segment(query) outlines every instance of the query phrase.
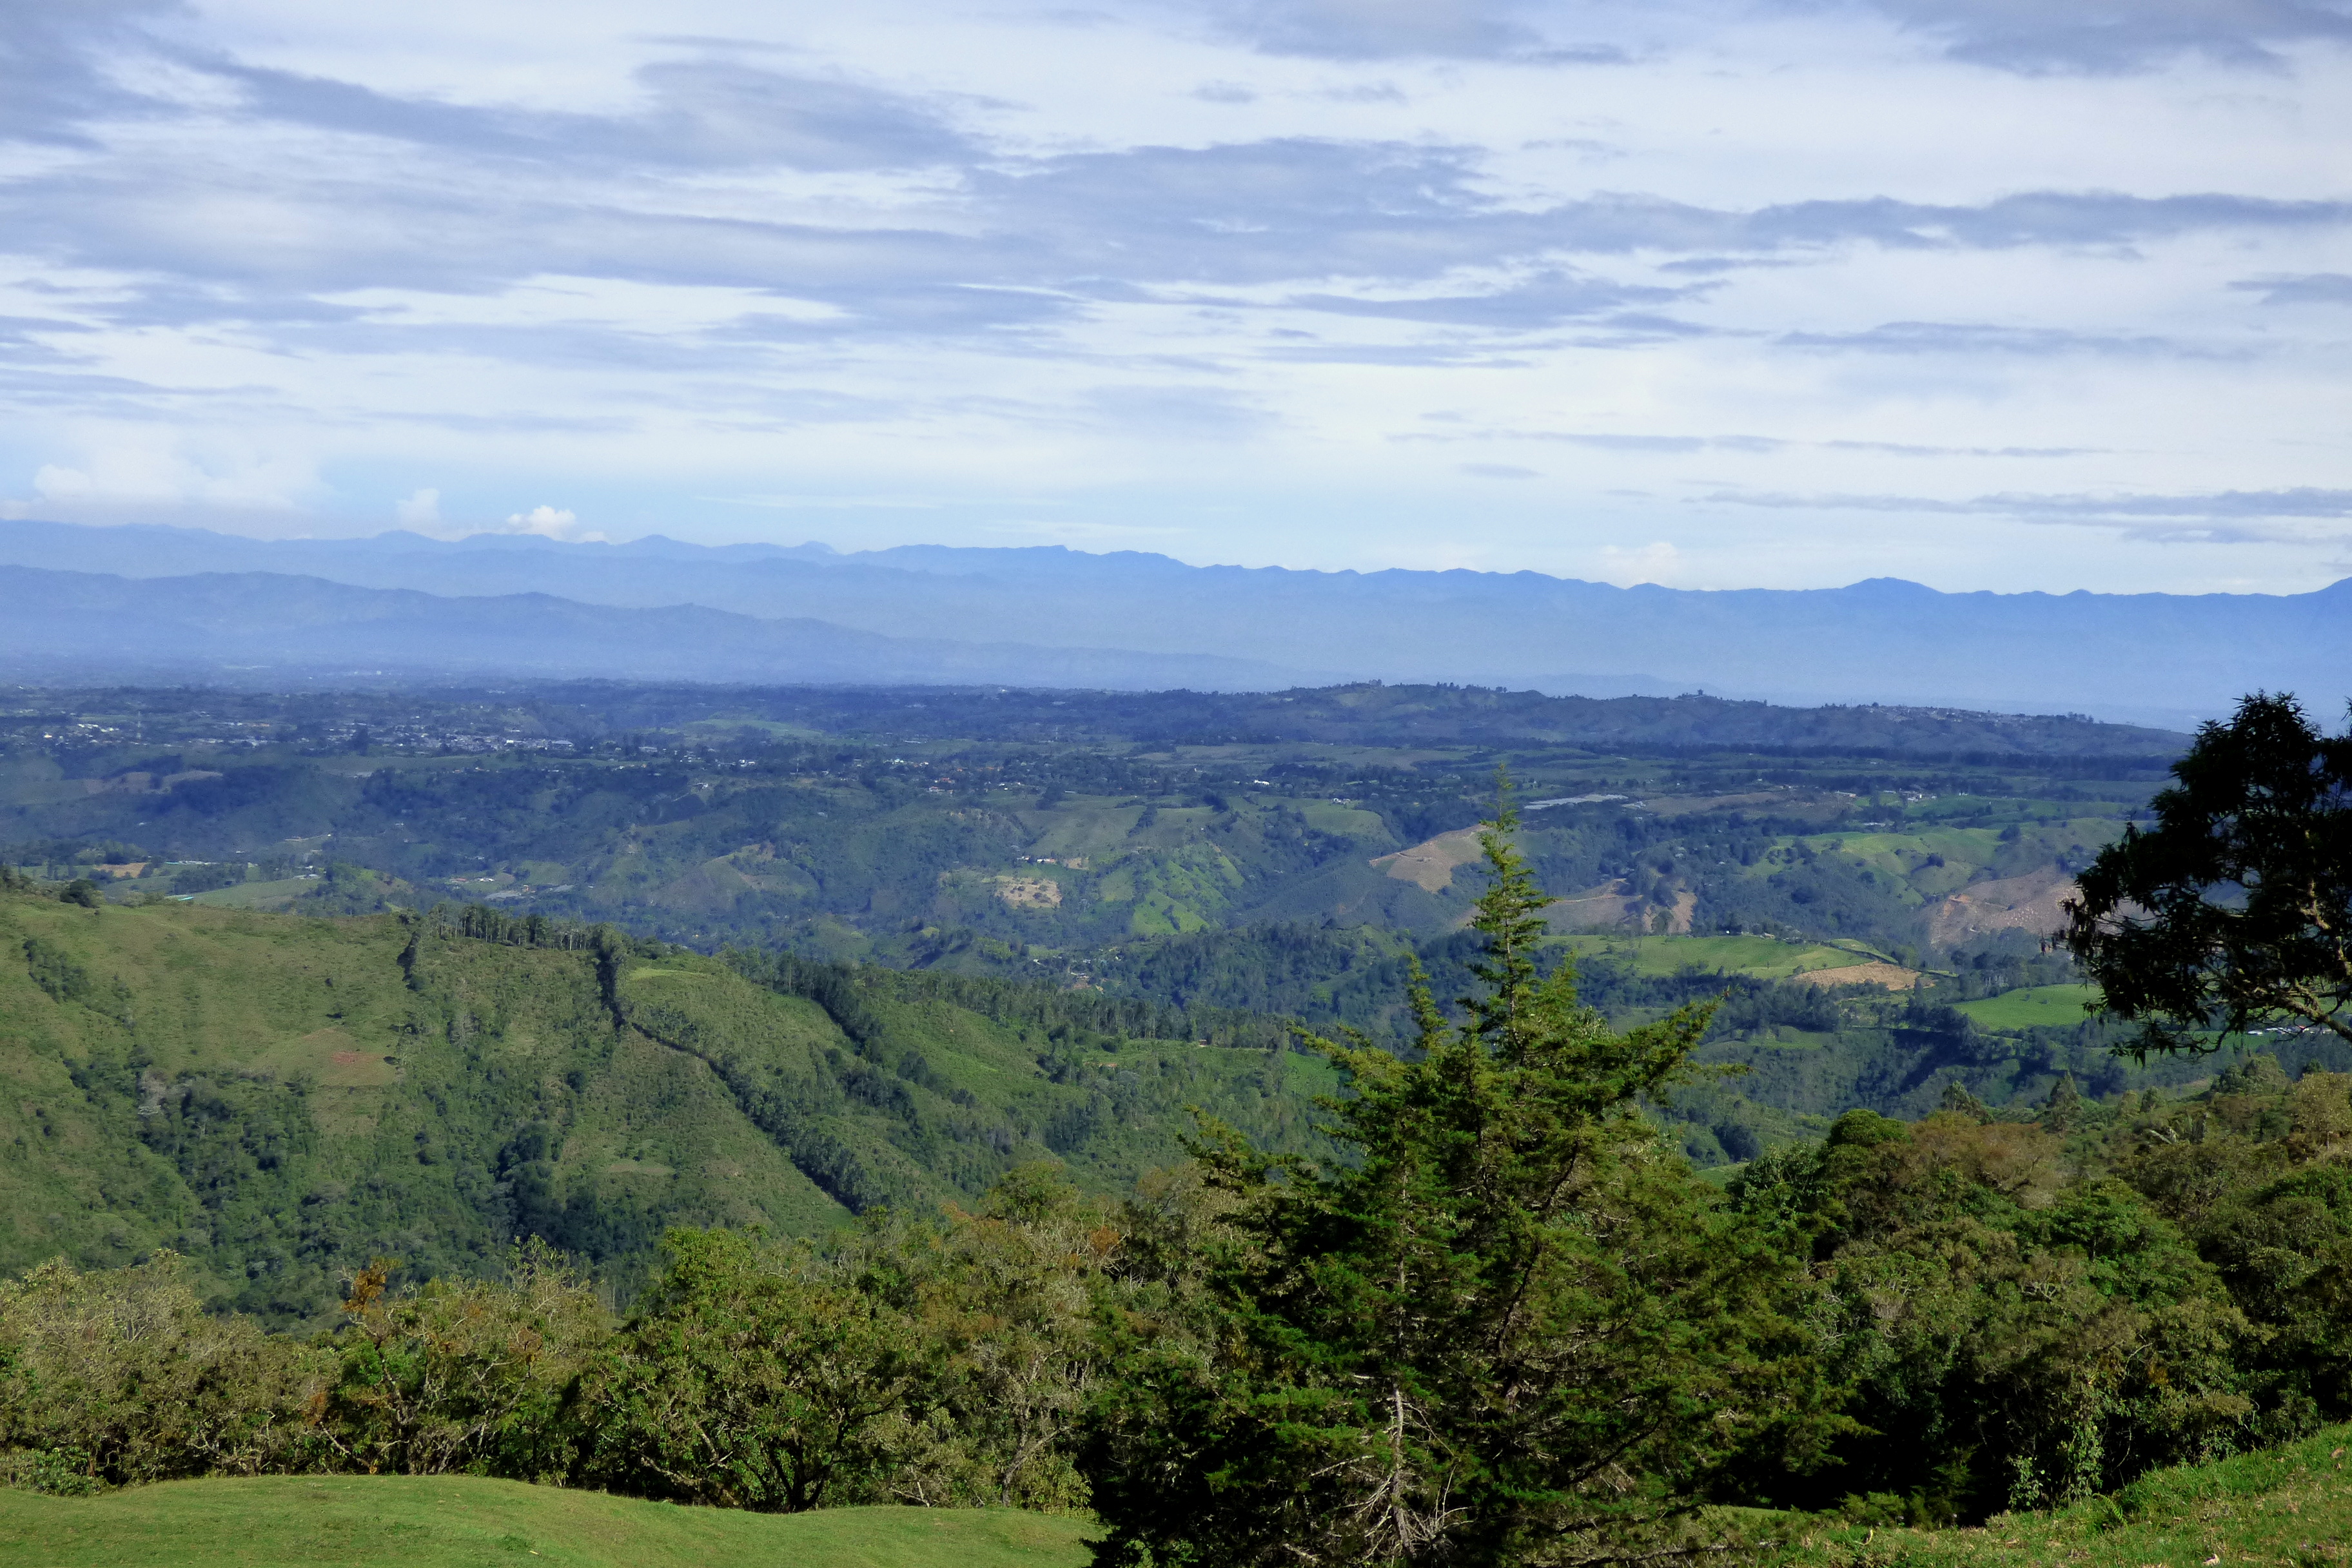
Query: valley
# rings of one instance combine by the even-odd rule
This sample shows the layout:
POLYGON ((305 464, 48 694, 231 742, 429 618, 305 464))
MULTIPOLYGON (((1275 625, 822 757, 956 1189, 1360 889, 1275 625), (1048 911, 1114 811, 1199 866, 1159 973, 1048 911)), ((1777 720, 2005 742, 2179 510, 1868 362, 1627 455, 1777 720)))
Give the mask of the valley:
MULTIPOLYGON (((515 1238, 545 1236, 628 1291, 668 1224, 752 1226, 817 1236, 866 1211, 971 1201, 1023 1161, 1051 1160, 1106 1194, 1181 1158, 1196 1106, 1271 1147, 1307 1152, 1328 1069, 1286 1046, 1297 1026, 1402 1041, 1410 964, 1423 965, 1442 1004, 1471 988, 1479 821, 1505 769, 1524 810, 1518 842, 1550 892, 1547 963, 1573 961, 1586 1001, 1622 1026, 1714 1005, 1702 1058, 1739 1071, 1652 1108, 1692 1163, 1724 1173, 1856 1108, 1916 1118, 1956 1087, 1990 1106, 2033 1106, 2066 1074, 2094 1097, 2196 1081, 2196 1061, 2119 1062, 2065 960, 2042 951, 2071 876, 2140 808, 2163 766, 2151 733, 2053 720, 2010 727, 2010 750, 1917 754, 1916 725, 1856 712, 1791 717, 1791 733, 1843 728, 1850 749, 1754 745, 1752 712, 1694 699, 1577 713, 1573 741, 1546 737, 1528 711, 1499 739, 1490 694, 1390 689, 1300 695, 1286 735, 1262 716, 1080 694, 769 692, 760 719, 736 692, 581 690, 241 699, 162 692, 47 693, 0 762, 0 843, 34 890, 87 879, 94 909, 29 896, 0 909, 19 966, 0 971, 13 1086, 5 1268, 51 1254, 116 1264, 166 1245, 201 1262, 225 1300, 277 1321, 313 1315, 365 1255, 394 1253, 422 1273, 491 1271, 515 1238)), ((2351 1066, 2317 1037, 2271 1043, 2289 1065, 2351 1066)))

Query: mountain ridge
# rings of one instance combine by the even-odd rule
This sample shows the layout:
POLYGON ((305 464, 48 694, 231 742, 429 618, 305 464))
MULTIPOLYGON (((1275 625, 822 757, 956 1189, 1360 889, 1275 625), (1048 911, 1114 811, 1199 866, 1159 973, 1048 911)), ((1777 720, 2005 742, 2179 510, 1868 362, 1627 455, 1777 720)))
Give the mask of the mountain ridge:
POLYGON ((1244 659, 895 637, 802 617, 764 619, 692 604, 637 608, 592 605, 537 592, 459 599, 411 589, 373 589, 316 577, 252 572, 142 578, 0 565, 0 589, 21 608, 0 626, 0 655, 28 673, 88 678, 195 677, 250 685, 252 677, 443 679, 499 672, 524 678, 634 677, 822 684, 905 684, 924 680, 1137 689, 1187 686, 1228 689, 1318 682, 1321 676, 1244 659))
POLYGON ((815 546, 698 546, 656 536, 616 545, 486 534, 451 542, 392 532, 368 540, 254 541, 148 524, 109 530, 19 521, 0 524, 0 562, 45 570, 95 571, 144 580, 233 567, 464 599, 532 593, 626 611, 690 605, 762 621, 818 621, 843 632, 929 641, 932 664, 986 665, 946 645, 1018 646, 1040 684, 1205 685, 1231 689, 1372 679, 1534 688, 1557 696, 1670 695, 1693 689, 1792 705, 1863 702, 2019 710, 2069 710, 2179 730, 2223 711, 2248 689, 2294 689, 2322 710, 2352 699, 2352 578, 2301 595, 1948 593, 1890 577, 1814 590, 1624 588, 1530 572, 1315 572, 1276 567, 1193 566, 1152 552, 914 545, 846 554, 815 546), (1059 674, 1032 648, 1150 660, 1118 679, 1059 674), (1170 658, 1243 662, 1174 668, 1170 658))

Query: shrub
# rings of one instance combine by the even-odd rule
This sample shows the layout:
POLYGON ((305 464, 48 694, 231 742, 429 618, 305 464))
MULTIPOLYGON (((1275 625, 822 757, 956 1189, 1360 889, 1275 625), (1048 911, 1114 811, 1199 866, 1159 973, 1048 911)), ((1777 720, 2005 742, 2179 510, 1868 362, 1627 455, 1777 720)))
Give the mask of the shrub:
POLYGON ((758 1234, 679 1230, 667 1235, 668 1265, 636 1315, 582 1379, 576 1412, 591 1437, 583 1474, 601 1485, 671 1500, 774 1511, 803 1511, 868 1488, 888 1451, 891 1428, 922 1383, 934 1352, 906 1313, 828 1277, 809 1247, 769 1243, 758 1234))
POLYGON ((118 1485, 212 1473, 248 1474, 308 1468, 322 1458, 317 1426, 331 1363, 315 1349, 268 1334, 252 1320, 205 1314, 183 1258, 162 1251, 145 1263, 114 1271, 83 1273, 58 1259, 0 1287, 0 1448, 30 1483, 56 1491, 58 1472, 68 1463, 91 1482, 118 1485))
POLYGON ((435 1279, 404 1293, 387 1290, 391 1260, 378 1259, 361 1274, 345 1306, 348 1323, 336 1338, 337 1377, 325 1401, 321 1437, 341 1461, 369 1471, 421 1475, 463 1472, 534 1480, 560 1479, 572 1467, 576 1447, 564 1405, 574 1379, 612 1334, 612 1320, 585 1284, 541 1241, 515 1251, 503 1282, 435 1279))

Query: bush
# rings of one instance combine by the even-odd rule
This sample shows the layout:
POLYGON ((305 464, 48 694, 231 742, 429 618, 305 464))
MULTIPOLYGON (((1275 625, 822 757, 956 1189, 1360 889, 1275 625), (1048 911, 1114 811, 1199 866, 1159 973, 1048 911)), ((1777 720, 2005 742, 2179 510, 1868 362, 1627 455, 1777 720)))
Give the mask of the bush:
POLYGON ((513 1253, 506 1280, 495 1283, 437 1279, 405 1293, 386 1290, 392 1262, 377 1259, 357 1279, 345 1309, 349 1322, 335 1341, 338 1375, 325 1403, 322 1439, 342 1462, 369 1471, 424 1475, 460 1472, 533 1480, 560 1479, 570 1470, 577 1449, 564 1405, 576 1376, 612 1335, 612 1319, 583 1282, 542 1242, 535 1240, 513 1253))
POLYGON ((93 1484, 119 1485, 213 1473, 247 1474, 309 1468, 324 1458, 318 1428, 331 1363, 320 1351, 267 1333, 252 1320, 205 1314, 183 1259, 166 1251, 138 1266, 108 1272, 81 1273, 58 1259, 0 1287, 0 1446, 27 1482, 51 1491, 68 1465, 93 1484))
POLYGON ((582 1379, 576 1410, 590 1436, 583 1473, 599 1485, 675 1500, 775 1511, 803 1511, 869 1488, 888 1450, 890 1431, 924 1380, 933 1352, 909 1317, 842 1282, 828 1279, 807 1247, 769 1244, 761 1235, 678 1230, 668 1233, 669 1263, 640 1312, 582 1379))

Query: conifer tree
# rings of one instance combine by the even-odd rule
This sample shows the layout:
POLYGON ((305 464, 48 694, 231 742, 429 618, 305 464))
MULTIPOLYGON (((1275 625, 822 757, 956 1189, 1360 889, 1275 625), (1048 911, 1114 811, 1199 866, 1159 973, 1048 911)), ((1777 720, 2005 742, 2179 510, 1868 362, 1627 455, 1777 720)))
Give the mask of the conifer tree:
POLYGON ((1420 1031, 1412 1060, 1354 1039, 1307 1042, 1345 1073, 1352 1093, 1325 1102, 1332 1134, 1354 1157, 1329 1169, 1265 1156, 1214 1126, 1195 1152, 1235 1206, 1207 1263, 1204 1309, 1190 1339, 1140 1325, 1097 1413, 1088 1459, 1105 1565, 1594 1563, 1706 1547, 1695 1506, 1712 1468, 1799 1408, 1810 1366, 1788 1346, 1769 1299, 1790 1266, 1781 1238, 1766 1225, 1738 1228, 1641 1112, 1685 1076, 1708 1009, 1697 1007, 1622 1035, 1578 1003, 1572 965, 1540 972, 1543 896, 1512 840, 1517 818, 1506 805, 1482 838, 1490 883, 1472 922, 1486 942, 1462 1025, 1448 1022, 1417 973, 1410 996, 1420 1031))

